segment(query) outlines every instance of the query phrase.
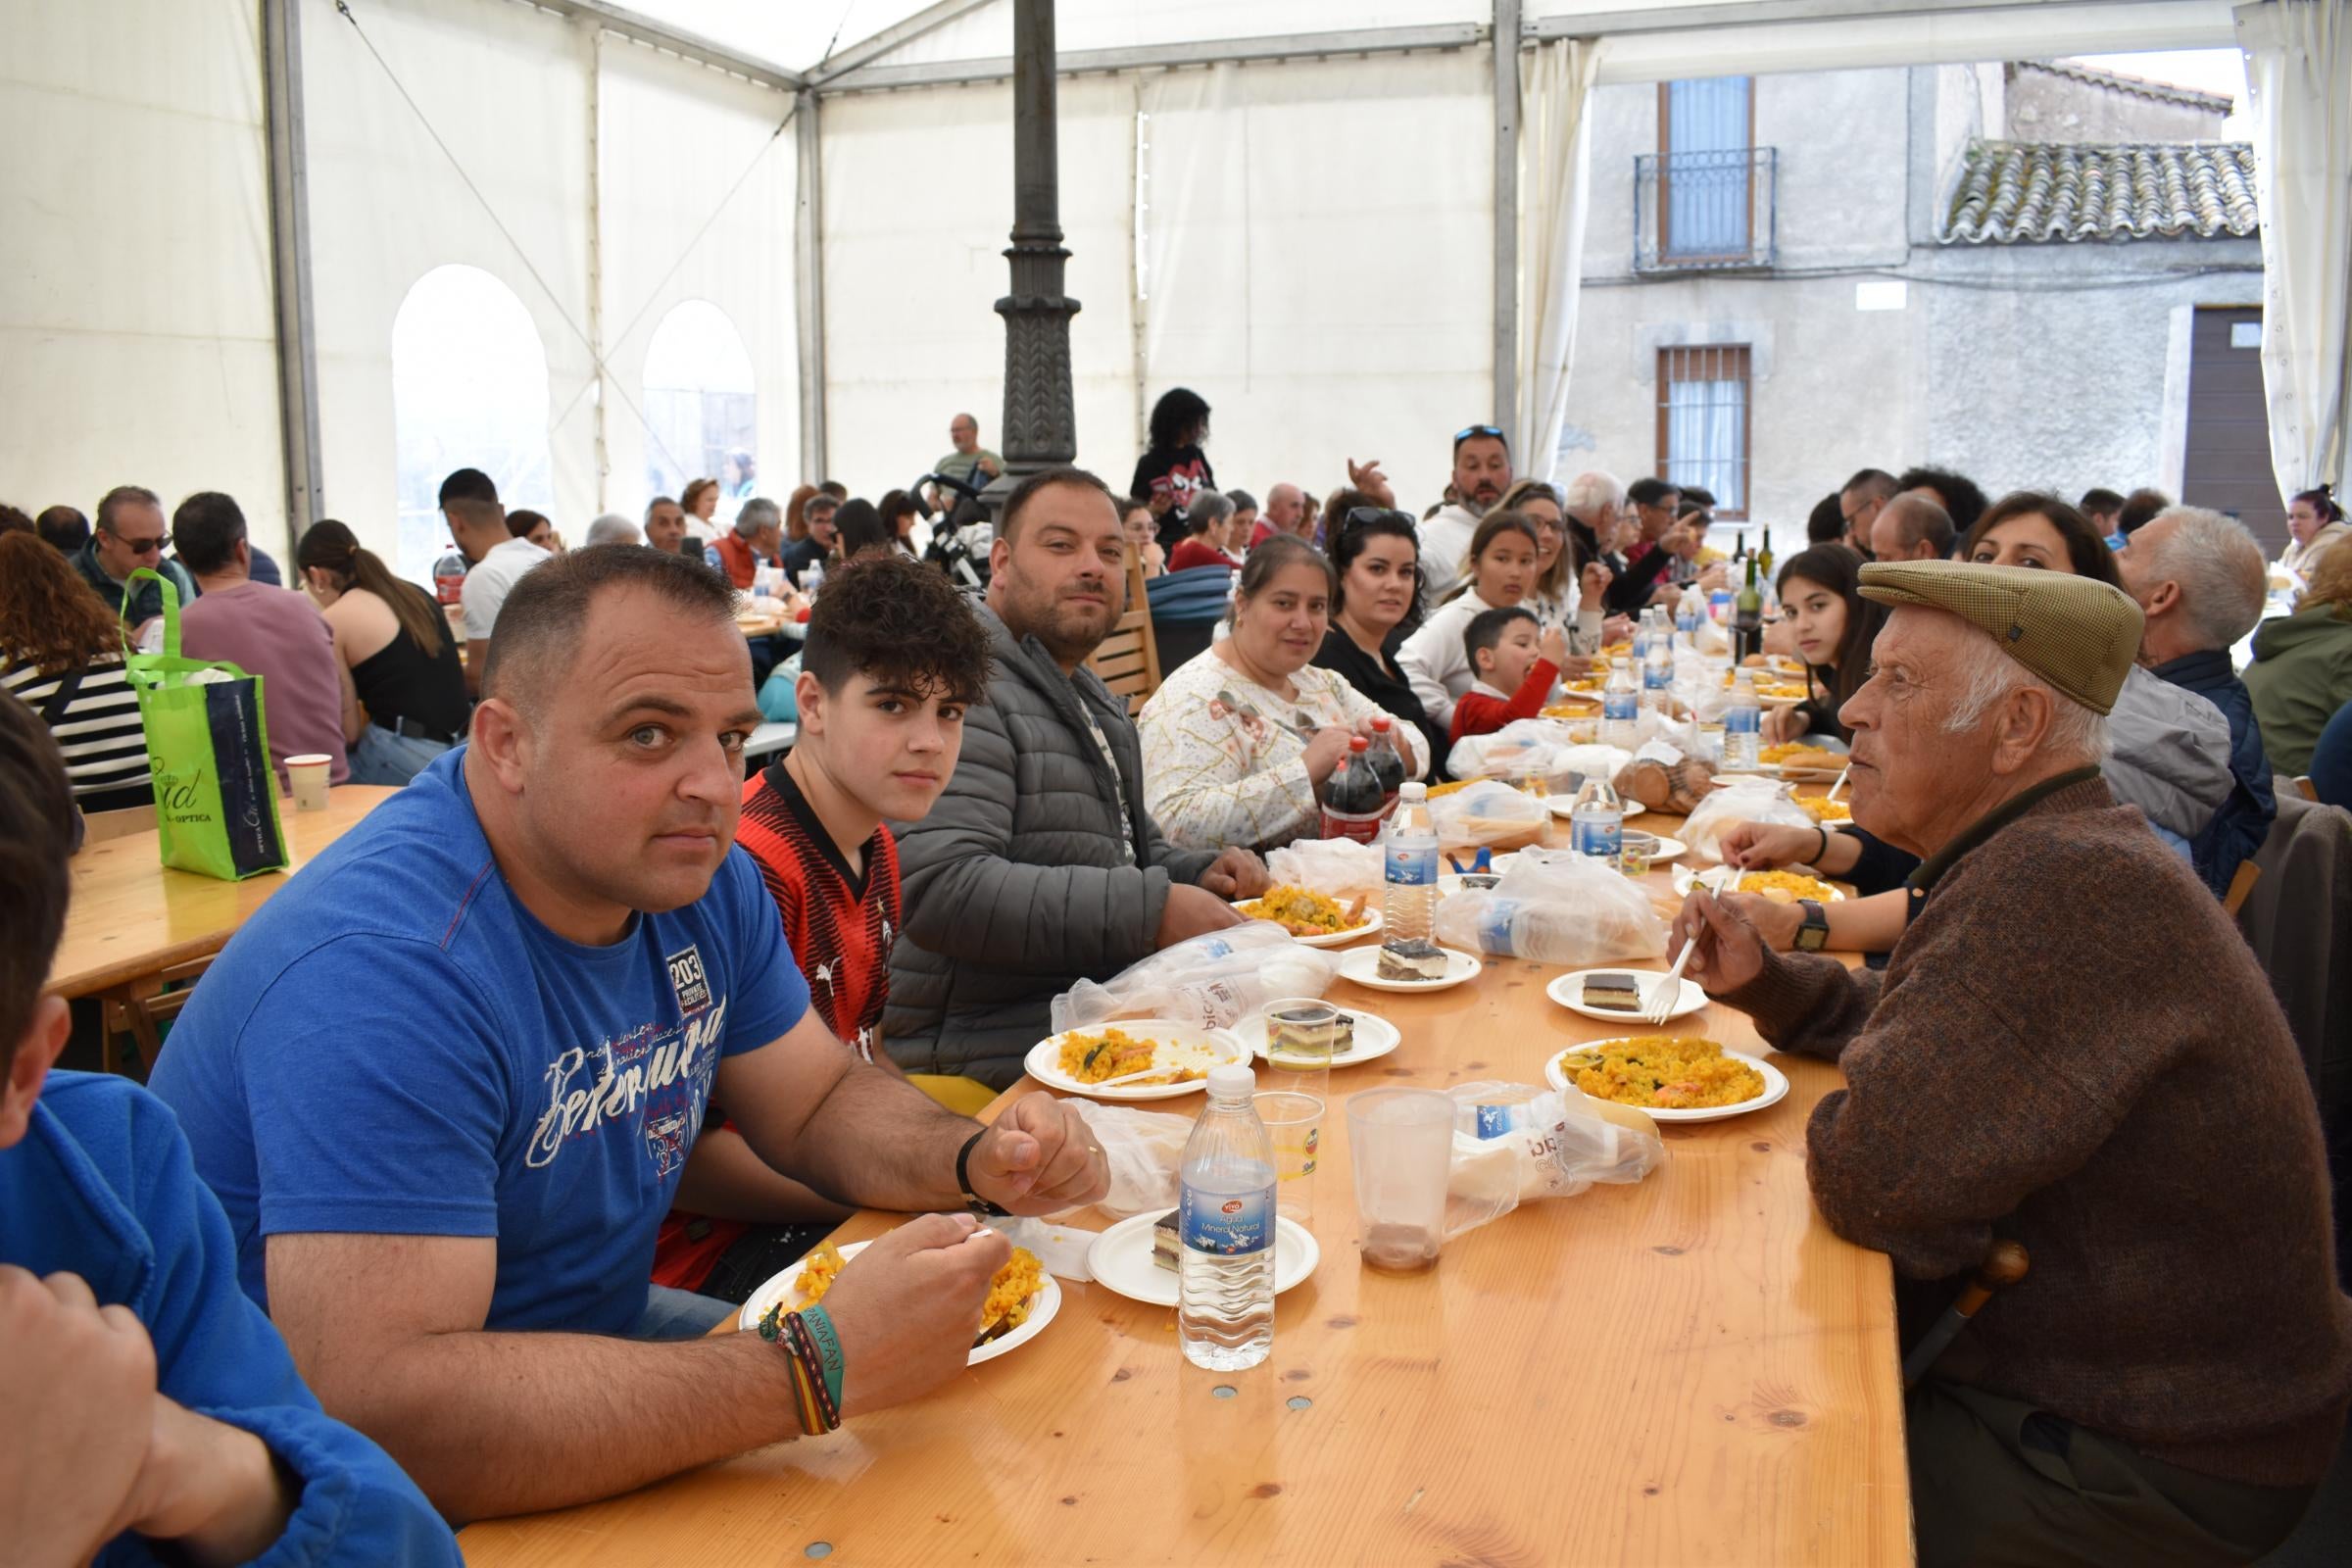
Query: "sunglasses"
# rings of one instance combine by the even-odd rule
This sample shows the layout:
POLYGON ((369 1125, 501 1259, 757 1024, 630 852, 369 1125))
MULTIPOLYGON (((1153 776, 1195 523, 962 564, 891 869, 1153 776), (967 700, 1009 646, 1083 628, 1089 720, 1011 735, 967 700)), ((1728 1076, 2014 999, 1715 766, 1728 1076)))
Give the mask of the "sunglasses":
POLYGON ((118 535, 119 542, 131 554, 142 555, 161 552, 171 546, 172 536, 168 533, 151 538, 145 539, 133 539, 118 535))
POLYGON ((1452 440, 1457 447, 1466 440, 1474 438, 1491 438, 1500 440, 1506 440, 1503 430, 1494 424, 1473 424, 1456 432, 1452 440))
POLYGON ((1404 522, 1408 528, 1413 526, 1413 520, 1409 514, 1396 510, 1359 506, 1348 510, 1342 520, 1343 530, 1350 530, 1386 519, 1395 518, 1404 522))

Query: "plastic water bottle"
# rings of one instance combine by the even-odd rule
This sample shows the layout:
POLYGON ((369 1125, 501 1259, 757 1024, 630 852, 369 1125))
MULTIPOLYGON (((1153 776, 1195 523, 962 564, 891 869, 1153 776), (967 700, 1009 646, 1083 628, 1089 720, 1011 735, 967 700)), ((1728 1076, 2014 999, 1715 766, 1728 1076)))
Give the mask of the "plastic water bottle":
POLYGON ((1276 1262, 1277 1181, 1270 1141, 1253 1103, 1254 1074, 1248 1065, 1229 1064, 1212 1068, 1207 1076, 1207 1103, 1185 1147, 1180 1165, 1178 1335, 1185 1357, 1197 1366, 1221 1371, 1248 1369, 1266 1361, 1272 1348, 1276 1262))
POLYGON ((1743 666, 1735 674, 1730 707, 1725 715, 1724 765, 1728 771, 1755 771, 1759 765, 1761 708, 1749 672, 1743 666))
POLYGON ((811 601, 819 594, 824 578, 824 568, 821 560, 810 562, 803 573, 802 590, 811 601))
POLYGON ((1662 696, 1672 684, 1674 673, 1673 638, 1667 627, 1665 611, 1661 607, 1648 612, 1657 621, 1648 643, 1643 664, 1642 685, 1645 693, 1662 696))
POLYGON ((1571 818, 1571 845, 1577 853, 1605 859, 1613 865, 1617 863, 1622 850, 1623 809, 1621 801, 1605 776, 1589 776, 1573 803, 1571 818))
POLYGON ((1434 915, 1438 893, 1440 844, 1427 801, 1427 784, 1410 779, 1401 786, 1398 804, 1389 822, 1382 845, 1385 889, 1382 937, 1385 943, 1434 939, 1434 915))
POLYGON ((1631 751, 1637 743, 1636 732, 1639 710, 1639 695, 1631 666, 1627 664, 1613 664, 1603 694, 1602 741, 1606 744, 1631 751))
POLYGON ((1704 616, 1702 608, 1703 598, 1694 587, 1686 591, 1679 602, 1675 619, 1676 631, 1681 635, 1683 646, 1695 649, 1697 645, 1696 635, 1704 616))
POLYGON ((1652 618, 1649 611, 1644 609, 1637 618, 1632 629, 1630 654, 1632 662, 1637 665, 1645 664, 1651 638, 1652 618))

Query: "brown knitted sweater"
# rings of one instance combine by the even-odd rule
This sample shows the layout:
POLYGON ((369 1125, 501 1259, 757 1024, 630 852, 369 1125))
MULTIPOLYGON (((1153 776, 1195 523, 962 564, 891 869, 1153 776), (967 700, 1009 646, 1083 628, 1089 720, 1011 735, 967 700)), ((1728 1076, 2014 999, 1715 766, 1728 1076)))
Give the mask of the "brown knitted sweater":
POLYGON ((2297 1050, 2256 959, 2210 893, 2093 774, 2040 796, 1995 812, 1922 866, 1916 881, 1933 889, 1879 977, 1813 955, 1770 955, 1763 975, 1723 1000, 1752 1014, 1772 1045, 1839 1060, 1848 1088, 1824 1097, 1808 1124, 1810 1185, 1825 1219, 1842 1237, 1888 1253, 1900 1275, 1929 1280, 1973 1270, 1997 1236, 2019 1240, 2032 1255, 2029 1277, 1994 1297, 1969 1332, 1981 1352, 1964 1381, 2038 1406, 2189 1470, 2273 1487, 2316 1483, 2328 1469, 2352 1396, 2352 1302, 2336 1288, 2321 1130, 2297 1050))

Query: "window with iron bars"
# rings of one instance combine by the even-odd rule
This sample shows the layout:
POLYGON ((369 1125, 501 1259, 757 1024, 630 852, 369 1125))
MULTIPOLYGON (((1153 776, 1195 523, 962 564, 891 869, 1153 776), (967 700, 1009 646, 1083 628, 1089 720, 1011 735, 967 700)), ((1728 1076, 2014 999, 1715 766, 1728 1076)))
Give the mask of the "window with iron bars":
POLYGON ((1657 367, 1657 475, 1679 486, 1701 485, 1716 496, 1714 516, 1722 520, 1745 520, 1749 514, 1750 350, 1745 344, 1661 347, 1657 367))

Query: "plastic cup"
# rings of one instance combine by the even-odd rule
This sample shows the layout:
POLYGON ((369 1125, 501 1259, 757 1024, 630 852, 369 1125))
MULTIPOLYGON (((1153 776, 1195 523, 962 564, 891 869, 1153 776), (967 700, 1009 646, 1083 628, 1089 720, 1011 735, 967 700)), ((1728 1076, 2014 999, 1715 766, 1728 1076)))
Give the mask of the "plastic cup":
POLYGON ((1659 842, 1654 835, 1628 829, 1622 831, 1619 867, 1624 876, 1635 877, 1645 875, 1650 868, 1652 858, 1659 842))
POLYGON ((285 764, 297 810, 323 810, 327 805, 331 758, 323 754, 306 754, 287 758, 285 764))
POLYGON ((1392 1272, 1413 1272, 1435 1265, 1442 1246, 1455 1109, 1452 1098, 1432 1090, 1387 1088, 1358 1093, 1347 1102, 1349 1149, 1359 1225, 1359 1249, 1366 1264, 1392 1272))
POLYGON ((1272 1087, 1303 1093, 1319 1100, 1327 1096, 1332 1061, 1336 1052, 1341 1009, 1331 1003, 1309 997, 1289 997, 1268 1002, 1262 1013, 1269 1048, 1265 1063, 1272 1087))
POLYGON ((1321 1123, 1325 1112, 1325 1100, 1315 1095, 1290 1091, 1257 1092, 1252 1100, 1270 1140, 1277 1176, 1278 1214, 1311 1228, 1313 1178, 1319 1159, 1321 1123))

